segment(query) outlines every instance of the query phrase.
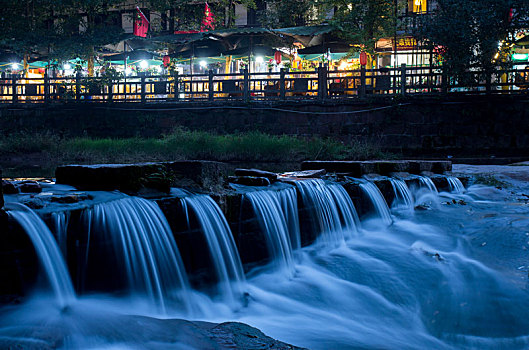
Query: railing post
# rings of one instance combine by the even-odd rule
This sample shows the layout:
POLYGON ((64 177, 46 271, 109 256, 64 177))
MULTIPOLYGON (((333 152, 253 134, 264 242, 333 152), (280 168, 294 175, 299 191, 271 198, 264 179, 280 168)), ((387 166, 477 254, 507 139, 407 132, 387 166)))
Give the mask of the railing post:
POLYGON ((327 71, 326 66, 325 66, 321 64, 320 65, 317 69, 318 75, 318 97, 321 101, 327 98, 327 71))
POLYGON ((81 86, 80 81, 81 75, 80 77, 80 72, 78 72, 76 73, 75 82, 76 90, 75 97, 76 101, 79 101, 80 99, 80 90, 81 86))
POLYGON ((13 75, 12 80, 12 103, 16 103, 18 102, 17 89, 17 79, 16 75, 13 75))
POLYGON ((246 101, 248 101, 250 96, 249 91, 250 91, 249 84, 249 71, 246 67, 243 71, 244 77, 244 90, 243 94, 245 102, 246 101))
POLYGON ((448 76, 446 70, 446 69, 443 65, 442 69, 441 82, 441 93, 443 94, 447 94, 448 92, 448 84, 449 86, 448 76))
POLYGON ((213 70, 210 69, 209 72, 209 77, 208 88, 209 86, 208 93, 208 97, 209 101, 213 101, 214 97, 214 91, 213 74, 213 70))
POLYGON ((179 83, 179 72, 176 72, 175 76, 174 77, 174 98, 175 100, 179 100, 179 88, 180 90, 179 83))
POLYGON ((365 65, 362 65, 360 71, 360 89, 359 94, 360 98, 365 98, 366 94, 366 70, 365 65))
POLYGON ((280 73, 280 99, 283 100, 284 100, 286 95, 285 86, 285 78, 286 72, 285 68, 281 68, 280 73))
POLYGON ((406 65, 407 64, 403 63, 401 65, 401 93, 404 97, 406 94, 406 65))
POLYGON ((145 76, 141 76, 141 103, 145 103, 146 101, 146 78, 145 76))
POLYGON ((49 79, 48 74, 46 69, 44 76, 44 102, 47 103, 49 102, 49 79))

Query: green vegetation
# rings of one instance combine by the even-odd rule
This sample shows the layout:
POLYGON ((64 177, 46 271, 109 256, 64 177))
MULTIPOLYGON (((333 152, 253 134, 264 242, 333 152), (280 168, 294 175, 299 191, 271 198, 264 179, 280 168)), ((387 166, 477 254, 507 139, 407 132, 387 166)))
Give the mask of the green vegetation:
POLYGON ((194 159, 233 162, 299 162, 305 160, 340 160, 344 159, 357 160, 393 157, 390 155, 381 153, 377 146, 363 143, 345 144, 335 140, 318 138, 305 138, 285 135, 277 136, 256 132, 222 135, 218 135, 201 131, 188 131, 180 129, 160 138, 136 138, 114 139, 108 138, 98 139, 86 137, 62 138, 57 135, 47 133, 37 134, 17 134, 4 137, 0 142, 1 165, 6 169, 16 166, 21 168, 25 165, 32 166, 38 164, 49 166, 70 163, 90 164, 99 163, 126 163, 194 159), (12 159, 17 159, 14 165, 12 159))
POLYGON ((507 188, 511 186, 506 182, 499 180, 492 175, 488 175, 482 174, 481 175, 477 175, 474 180, 474 184, 479 184, 492 187, 499 188, 507 188))

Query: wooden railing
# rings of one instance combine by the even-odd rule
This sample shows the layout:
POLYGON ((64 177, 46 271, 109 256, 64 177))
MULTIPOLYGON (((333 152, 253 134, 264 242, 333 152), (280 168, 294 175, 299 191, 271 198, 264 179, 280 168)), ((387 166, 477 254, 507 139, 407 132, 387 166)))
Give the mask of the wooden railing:
POLYGON ((294 72, 283 70, 279 72, 250 73, 246 70, 233 74, 216 74, 211 70, 207 74, 129 77, 111 82, 89 77, 43 78, 1 78, 0 83, 0 103, 49 103, 70 101, 83 102, 137 102, 141 103, 179 101, 215 101, 230 100, 253 101, 294 100, 359 99, 374 95, 461 94, 520 94, 526 92, 529 84, 529 77, 513 69, 499 70, 487 75, 480 71, 468 73, 475 76, 472 84, 464 84, 446 76, 441 67, 408 67, 404 65, 398 68, 349 70, 345 71, 331 71, 322 66, 312 71, 294 72))

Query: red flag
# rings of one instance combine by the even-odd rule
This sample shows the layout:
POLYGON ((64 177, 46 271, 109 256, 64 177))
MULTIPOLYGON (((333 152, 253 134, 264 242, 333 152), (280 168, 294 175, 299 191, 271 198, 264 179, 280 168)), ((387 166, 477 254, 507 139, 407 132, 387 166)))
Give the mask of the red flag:
POLYGON ((134 35, 142 37, 146 37, 148 29, 149 29, 149 21, 140 9, 141 8, 137 7, 136 16, 135 16, 133 32, 134 35))
POLYGON ((213 30, 215 29, 214 20, 214 16, 207 2, 205 4, 204 17, 202 23, 201 30, 202 32, 207 31, 210 29, 213 30))

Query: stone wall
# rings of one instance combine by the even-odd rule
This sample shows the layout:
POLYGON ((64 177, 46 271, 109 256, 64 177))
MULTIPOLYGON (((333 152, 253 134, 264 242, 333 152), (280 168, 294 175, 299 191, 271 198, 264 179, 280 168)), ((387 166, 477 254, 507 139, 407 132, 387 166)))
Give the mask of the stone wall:
POLYGON ((346 142, 361 141, 373 143, 384 150, 401 153, 410 156, 420 155, 443 156, 529 156, 529 100, 507 96, 475 97, 457 100, 425 99, 394 101, 380 101, 374 100, 370 103, 346 102, 294 102, 273 104, 221 105, 166 104, 162 105, 116 104, 104 106, 100 105, 66 105, 51 107, 31 106, 14 109, 0 107, 0 132, 5 134, 21 131, 36 132, 50 131, 62 135, 79 135, 104 137, 157 136, 179 127, 223 133, 257 130, 273 134, 332 137, 346 142))

